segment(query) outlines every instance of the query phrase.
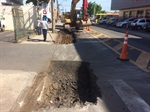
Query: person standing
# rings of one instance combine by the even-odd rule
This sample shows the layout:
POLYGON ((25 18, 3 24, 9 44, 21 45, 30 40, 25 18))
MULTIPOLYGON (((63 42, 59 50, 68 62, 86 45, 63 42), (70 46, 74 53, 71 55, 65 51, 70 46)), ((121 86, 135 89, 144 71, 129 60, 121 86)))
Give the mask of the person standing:
POLYGON ((46 20, 43 20, 41 23, 43 31, 43 36, 45 42, 47 38, 47 36, 48 24, 46 20))

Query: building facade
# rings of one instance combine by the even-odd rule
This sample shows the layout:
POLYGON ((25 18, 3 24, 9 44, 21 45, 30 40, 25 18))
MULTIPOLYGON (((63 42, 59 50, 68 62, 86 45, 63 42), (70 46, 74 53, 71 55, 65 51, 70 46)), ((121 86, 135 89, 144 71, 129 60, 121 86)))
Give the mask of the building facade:
POLYGON ((23 0, 0 0, 0 5, 14 5, 15 4, 19 5, 23 5, 23 0))
POLYGON ((119 16, 122 17, 134 17, 138 18, 145 17, 150 18, 150 0, 112 0, 111 5, 111 10, 120 10, 119 16))

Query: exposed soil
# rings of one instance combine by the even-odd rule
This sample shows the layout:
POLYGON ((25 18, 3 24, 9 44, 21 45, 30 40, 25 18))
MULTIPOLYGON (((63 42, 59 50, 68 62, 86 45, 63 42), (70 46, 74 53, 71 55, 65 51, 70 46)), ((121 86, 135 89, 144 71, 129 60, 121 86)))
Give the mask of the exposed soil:
POLYGON ((73 33, 66 30, 62 30, 58 32, 58 36, 56 40, 55 41, 56 44, 70 44, 75 42, 74 34, 73 33))
POLYGON ((96 78, 91 69, 90 68, 90 64, 86 62, 74 61, 52 61, 46 72, 43 72, 38 75, 33 86, 30 89, 24 101, 22 106, 17 106, 12 109, 12 111, 22 112, 26 112, 37 111, 42 108, 43 108, 47 109, 51 107, 58 108, 65 107, 70 108, 75 106, 76 105, 83 106, 88 103, 87 102, 95 104, 97 103, 97 97, 101 97, 101 93, 99 89, 96 84, 96 78))
POLYGON ((96 97, 98 94, 98 89, 95 82, 96 80, 96 76, 95 78, 93 73, 92 75, 92 72, 89 67, 89 63, 85 62, 66 61, 56 61, 51 63, 53 65, 50 67, 50 71, 48 71, 48 74, 51 75, 53 82, 52 86, 54 91, 55 96, 51 95, 53 94, 49 94, 50 99, 53 103, 52 102, 53 106, 60 107, 60 106, 71 107, 78 103, 80 103, 82 106, 86 101, 96 103, 97 99, 96 97))

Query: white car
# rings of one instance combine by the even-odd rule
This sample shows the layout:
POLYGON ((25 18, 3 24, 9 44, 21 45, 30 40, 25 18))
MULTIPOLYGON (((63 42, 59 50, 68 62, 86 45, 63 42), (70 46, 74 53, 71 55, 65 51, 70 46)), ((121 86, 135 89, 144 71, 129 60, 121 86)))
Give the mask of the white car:
POLYGON ((134 19, 136 18, 130 18, 126 19, 123 21, 117 23, 116 25, 117 27, 121 27, 126 28, 127 25, 130 26, 132 21, 136 20, 134 19))
POLYGON ((99 24, 106 24, 108 20, 108 18, 101 18, 103 19, 99 19, 99 24))
POLYGON ((149 23, 150 23, 150 18, 141 18, 134 20, 131 24, 132 29, 140 29, 138 30, 143 29, 144 29, 145 25, 149 23))
POLYGON ((5 31, 5 27, 6 27, 5 23, 5 19, 2 14, 1 16, 0 14, 0 29, 1 31, 5 31))

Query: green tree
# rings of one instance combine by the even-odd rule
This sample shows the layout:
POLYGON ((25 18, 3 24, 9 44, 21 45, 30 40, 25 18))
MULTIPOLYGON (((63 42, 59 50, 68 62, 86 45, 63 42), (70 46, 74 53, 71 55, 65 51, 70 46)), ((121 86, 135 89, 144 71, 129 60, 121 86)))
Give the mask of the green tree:
POLYGON ((88 11, 86 11, 90 14, 88 15, 96 15, 96 14, 101 12, 102 10, 102 6, 101 5, 94 2, 89 2, 88 5, 88 11))
POLYGON ((102 10, 101 13, 106 13, 106 11, 104 10, 102 10))

